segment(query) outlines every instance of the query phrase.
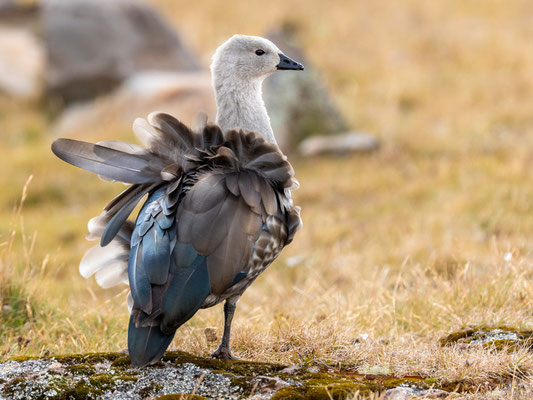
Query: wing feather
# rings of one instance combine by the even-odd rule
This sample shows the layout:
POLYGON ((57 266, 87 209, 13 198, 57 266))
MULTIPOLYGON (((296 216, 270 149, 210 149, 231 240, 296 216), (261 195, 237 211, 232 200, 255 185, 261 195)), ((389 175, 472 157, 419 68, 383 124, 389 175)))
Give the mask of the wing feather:
POLYGON ((131 154, 110 148, 90 143, 69 139, 56 139, 52 145, 52 150, 56 156, 66 162, 110 179, 126 183, 138 184, 161 181, 160 171, 166 166, 161 160, 155 157, 151 159, 144 156, 131 154))
POLYGON ((229 288, 239 272, 245 268, 248 261, 245 255, 249 256, 255 237, 259 234, 264 218, 261 208, 261 197, 255 190, 249 171, 233 172, 229 174, 224 174, 214 171, 199 180, 188 192, 178 210, 178 239, 180 243, 191 244, 198 253, 206 256, 211 288, 211 293, 219 295, 229 288), (247 192, 246 196, 236 196, 228 188, 227 179, 235 180, 240 193, 247 192), (206 196, 212 197, 206 200, 206 196), (249 205, 246 199, 253 205, 249 205), (206 202, 210 203, 208 208, 206 202))
POLYGON ((113 240, 137 205, 144 195, 155 188, 156 185, 152 185, 131 193, 130 199, 124 197, 125 202, 120 201, 115 205, 120 207, 116 213, 112 217, 108 223, 101 237, 101 247, 105 246, 113 240))

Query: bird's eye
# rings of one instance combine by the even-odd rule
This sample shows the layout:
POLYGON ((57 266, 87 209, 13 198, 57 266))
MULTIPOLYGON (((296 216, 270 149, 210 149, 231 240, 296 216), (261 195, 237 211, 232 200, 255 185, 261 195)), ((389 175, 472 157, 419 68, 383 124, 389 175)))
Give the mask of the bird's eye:
POLYGON ((259 56, 264 55, 265 53, 265 51, 261 49, 259 49, 255 51, 255 54, 259 56))

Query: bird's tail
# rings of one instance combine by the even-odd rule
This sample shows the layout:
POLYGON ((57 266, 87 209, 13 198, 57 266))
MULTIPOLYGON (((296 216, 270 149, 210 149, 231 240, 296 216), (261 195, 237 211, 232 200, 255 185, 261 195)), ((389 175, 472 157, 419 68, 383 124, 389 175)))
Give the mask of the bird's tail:
POLYGON ((147 184, 145 185, 133 185, 112 200, 104 209, 100 215, 91 219, 88 224, 87 240, 95 240, 100 239, 100 244, 88 250, 83 257, 80 263, 79 270, 83 277, 88 278, 94 274, 97 282, 102 288, 109 288, 123 283, 128 285, 128 262, 131 238, 135 223, 127 219, 132 210, 146 193, 153 189, 154 185, 147 184))
POLYGON ((128 348, 131 361, 134 366, 139 367, 143 367, 156 362, 161 358, 173 339, 175 332, 169 335, 162 333, 158 324, 153 326, 136 327, 135 322, 135 317, 133 314, 130 318, 128 333, 128 348))

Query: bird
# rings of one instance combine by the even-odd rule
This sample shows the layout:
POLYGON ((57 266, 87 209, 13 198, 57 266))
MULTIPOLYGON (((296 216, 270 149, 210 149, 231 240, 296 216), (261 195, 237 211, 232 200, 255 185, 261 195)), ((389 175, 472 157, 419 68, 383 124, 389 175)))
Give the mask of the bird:
POLYGON ((203 122, 198 129, 192 129, 171 115, 159 112, 151 113, 146 119, 138 118, 133 122, 133 131, 144 146, 118 141, 105 141, 94 144, 66 138, 56 139, 52 144, 52 152, 65 162, 97 174, 105 180, 122 182, 130 186, 105 206, 101 214, 89 221, 87 239, 100 241, 98 245, 88 250, 80 262, 80 272, 86 279, 94 274, 98 283, 105 288, 122 283, 129 284, 128 304, 130 311, 128 330, 128 350, 132 364, 142 368, 160 360, 179 328, 199 310, 224 302, 224 329, 221 343, 211 357, 223 359, 234 359, 230 346, 230 333, 237 302, 248 287, 275 259, 301 228, 300 207, 294 205, 291 191, 299 187, 293 168, 277 145, 261 92, 263 79, 280 70, 304 70, 303 65, 289 58, 270 41, 258 36, 234 35, 217 48, 212 59, 211 70, 217 108, 216 123, 203 122), (135 220, 129 219, 135 207, 146 198, 135 220))

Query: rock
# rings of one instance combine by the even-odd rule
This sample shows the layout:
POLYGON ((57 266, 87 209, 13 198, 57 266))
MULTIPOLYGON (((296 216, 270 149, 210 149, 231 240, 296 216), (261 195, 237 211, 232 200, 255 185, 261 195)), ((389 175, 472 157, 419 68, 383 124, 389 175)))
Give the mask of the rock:
POLYGON ((24 2, 13 0, 0 0, 0 23, 14 27, 31 27, 36 24, 38 18, 39 6, 38 2, 24 2))
POLYGON ((284 387, 289 386, 289 383, 278 376, 271 377, 267 376, 259 376, 253 379, 254 385, 257 385, 256 391, 257 394, 270 394, 275 392, 284 387))
POLYGON ((47 366, 47 372, 54 374, 63 374, 66 372, 66 368, 60 363, 58 362, 54 362, 47 366))
POLYGON ((13 310, 12 306, 8 304, 6 304, 2 306, 2 312, 7 314, 12 312, 13 310))
POLYGON ((116 124, 130 127, 136 117, 145 117, 153 111, 160 111, 170 113, 185 123, 191 125, 200 110, 214 118, 216 107, 209 73, 174 73, 152 72, 150 73, 139 73, 131 76, 117 89, 108 95, 102 96, 96 100, 79 103, 68 106, 58 118, 53 129, 57 135, 78 135, 96 128, 103 124, 116 124))
POLYGON ((35 35, 28 29, 4 26, 0 26, 0 92, 12 96, 20 98, 36 98, 41 93, 42 83, 42 79, 45 67, 45 60, 44 51, 42 45, 35 35))
POLYGON ((347 123, 331 99, 324 83, 319 75, 298 45, 294 28, 287 24, 281 28, 274 31, 267 35, 286 55, 303 64, 306 70, 299 72, 281 72, 271 75, 264 83, 264 98, 278 143, 282 149, 287 152, 295 149, 298 144, 307 137, 318 134, 326 135, 339 133, 347 130, 347 123))
POLYGON ((345 155, 353 153, 359 153, 372 151, 379 148, 379 142, 374 136, 364 133, 352 132, 338 135, 320 136, 311 137, 303 141, 298 147, 298 153, 305 156, 314 156, 327 154, 338 155, 345 155))
POLYGON ((300 372, 301 371, 301 367, 299 366, 289 366, 280 371, 281 374, 285 374, 292 375, 300 372))
POLYGON ((522 330, 506 326, 471 326, 464 329, 451 333, 447 336, 438 340, 442 346, 452 345, 469 346, 481 346, 487 348, 506 349, 510 351, 523 348, 533 350, 533 331, 529 330, 522 330))
MULTIPOLYGON (((411 397, 390 397, 405 393, 420 396, 440 395, 441 391, 429 389, 425 377, 416 377, 372 376, 333 370, 324 371, 316 367, 301 366, 293 368, 278 364, 233 360, 220 360, 200 357, 179 351, 166 352, 161 361, 151 366, 139 369, 132 367, 128 356, 121 353, 93 353, 49 356, 45 357, 16 357, 0 363, 0 398, 18 399, 41 398, 89 398, 127 400, 138 400, 150 398, 182 398, 179 394, 194 394, 209 399, 234 399, 277 400, 291 398, 324 400, 345 398, 358 391, 362 393, 387 393, 389 400, 407 399, 411 397), (399 385, 409 386, 391 390, 399 385)), ((196 397, 183 395, 183 398, 199 399, 196 397)))
POLYGON ((206 327, 204 330, 204 332, 207 342, 212 343, 216 342, 219 340, 217 335, 216 333, 216 329, 211 327, 206 327))
POLYGON ((384 396, 384 400, 399 400, 422 399, 442 399, 449 398, 451 394, 445 391, 437 389, 432 389, 422 390, 414 388, 408 387, 397 387, 386 391, 384 396))
POLYGON ((117 0, 113 1, 101 0, 43 0, 42 5, 42 18, 43 34, 47 52, 49 68, 46 81, 48 94, 62 100, 67 103, 90 98, 115 88, 126 78, 139 71, 197 71, 201 67, 195 56, 183 41, 161 17, 145 3, 132 0, 117 0))
POLYGON ((286 261, 286 265, 291 268, 295 267, 301 264, 307 260, 307 256, 304 254, 299 254, 287 258, 286 261))
POLYGON ((384 396, 384 400, 408 400, 413 398, 414 393, 413 389, 405 387, 397 387, 399 388, 390 389, 386 391, 384 396))

